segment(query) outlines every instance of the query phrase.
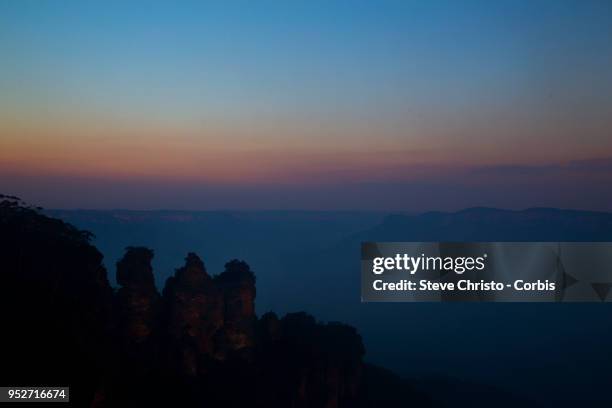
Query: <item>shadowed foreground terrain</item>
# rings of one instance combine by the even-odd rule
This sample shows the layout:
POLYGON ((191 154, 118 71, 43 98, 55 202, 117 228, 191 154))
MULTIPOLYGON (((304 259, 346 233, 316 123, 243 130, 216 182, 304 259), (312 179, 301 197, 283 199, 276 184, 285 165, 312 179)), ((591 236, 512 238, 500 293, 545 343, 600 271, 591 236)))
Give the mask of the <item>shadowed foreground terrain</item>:
POLYGON ((10 197, 0 196, 1 319, 3 323, 1 384, 6 385, 71 386, 71 405, 82 407, 155 406, 332 407, 410 407, 429 406, 429 400, 393 373, 363 363, 364 349, 361 338, 354 328, 340 323, 320 323, 306 313, 292 313, 280 318, 270 312, 258 318, 255 313, 255 277, 246 262, 234 260, 227 263, 223 272, 212 277, 201 260, 194 252, 188 254, 183 265, 167 280, 161 295, 156 289, 151 261, 155 254, 145 247, 129 247, 116 265, 118 290, 114 290, 109 284, 101 253, 90 243, 91 235, 57 219, 48 217, 10 197))

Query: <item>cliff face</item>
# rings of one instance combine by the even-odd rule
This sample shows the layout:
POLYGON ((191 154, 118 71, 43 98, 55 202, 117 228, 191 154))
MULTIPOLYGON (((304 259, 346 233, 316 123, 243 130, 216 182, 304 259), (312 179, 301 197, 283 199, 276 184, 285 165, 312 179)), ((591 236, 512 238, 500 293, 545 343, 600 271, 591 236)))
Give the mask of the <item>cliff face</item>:
POLYGON ((376 406, 372 391, 365 393, 362 379, 364 350, 361 339, 354 328, 337 323, 321 324, 305 313, 289 314, 281 319, 269 312, 258 319, 255 314, 255 276, 245 262, 235 260, 227 263, 223 272, 213 278, 208 274, 202 260, 195 254, 189 252, 184 263, 166 283, 161 296, 155 287, 152 265, 153 251, 140 247, 129 247, 116 265, 119 289, 113 292, 107 280, 101 254, 89 243, 90 235, 62 222, 45 216, 12 200, 0 198, 0 261, 3 283, 0 287, 0 317, 10 328, 3 337, 1 382, 5 384, 43 385, 68 384, 71 388, 71 402, 82 407, 163 406, 196 407, 261 407, 328 408, 376 406))

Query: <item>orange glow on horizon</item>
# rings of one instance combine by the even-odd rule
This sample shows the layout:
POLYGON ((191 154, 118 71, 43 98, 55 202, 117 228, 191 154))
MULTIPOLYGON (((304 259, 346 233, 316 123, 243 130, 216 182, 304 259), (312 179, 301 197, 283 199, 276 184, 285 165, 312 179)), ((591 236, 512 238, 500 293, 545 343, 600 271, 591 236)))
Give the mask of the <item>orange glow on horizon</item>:
MULTIPOLYGON (((387 129, 357 129, 349 127, 319 127, 293 123, 259 124, 255 127, 221 124, 185 127, 153 122, 149 125, 111 121, 75 120, 67 122, 49 120, 32 122, 4 120, 0 128, 0 170, 27 175, 53 175, 116 179, 138 179, 225 184, 289 183, 390 182, 435 177, 468 167, 501 164, 527 164, 567 160, 563 150, 531 148, 526 150, 518 143, 506 146, 498 144, 458 145, 433 133, 409 138, 398 138, 387 129), (410 146, 405 139, 413 141, 410 146)), ((596 156, 595 151, 585 151, 584 157, 596 156)))

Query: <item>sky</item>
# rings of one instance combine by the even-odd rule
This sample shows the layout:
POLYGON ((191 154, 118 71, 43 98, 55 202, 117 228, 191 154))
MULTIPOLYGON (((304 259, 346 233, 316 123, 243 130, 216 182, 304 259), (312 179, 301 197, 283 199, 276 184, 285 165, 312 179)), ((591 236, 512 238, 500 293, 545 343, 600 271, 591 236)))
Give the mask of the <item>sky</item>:
POLYGON ((6 0, 0 3, 0 193, 17 195, 34 204, 50 208, 213 209, 277 209, 450 210, 473 206, 516 208, 543 206, 612 211, 612 88, 612 2, 604 1, 219 1, 98 1, 94 2, 6 0))

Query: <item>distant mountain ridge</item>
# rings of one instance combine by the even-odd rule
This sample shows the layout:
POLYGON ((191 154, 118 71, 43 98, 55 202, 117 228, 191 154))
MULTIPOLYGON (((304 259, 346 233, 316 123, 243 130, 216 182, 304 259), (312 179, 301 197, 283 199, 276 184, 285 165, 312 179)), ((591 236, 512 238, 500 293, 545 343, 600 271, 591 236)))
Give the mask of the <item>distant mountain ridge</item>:
POLYGON ((380 225, 356 235, 355 239, 372 238, 389 241, 545 241, 605 241, 612 240, 612 213, 548 208, 530 208, 523 210, 507 210, 483 207, 474 207, 455 212, 429 212, 418 215, 387 215, 380 225))

